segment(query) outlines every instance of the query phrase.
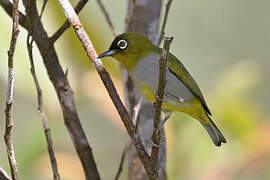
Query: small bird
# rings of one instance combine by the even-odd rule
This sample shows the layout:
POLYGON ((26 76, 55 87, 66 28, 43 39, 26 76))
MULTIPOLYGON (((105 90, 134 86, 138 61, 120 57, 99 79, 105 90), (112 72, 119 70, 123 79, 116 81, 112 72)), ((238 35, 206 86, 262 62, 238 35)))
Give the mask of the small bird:
MULTIPOLYGON (((165 113, 166 116, 162 122, 163 125, 169 117, 172 111, 177 111, 185 113, 191 116, 199 121, 207 131, 213 142, 216 146, 220 146, 223 143, 227 143, 223 135, 211 119, 211 113, 209 109, 198 85, 184 66, 173 54, 169 53, 168 55, 166 71, 166 79, 167 81, 164 93, 164 97, 162 105, 162 109, 165 113)), ((127 32, 119 35, 114 39, 108 51, 101 54, 98 58, 102 58, 107 56, 111 56, 122 64, 127 70, 135 85, 148 100, 153 103, 155 102, 155 93, 158 87, 159 79, 159 61, 162 53, 162 49, 155 45, 146 37, 143 34, 127 32)))

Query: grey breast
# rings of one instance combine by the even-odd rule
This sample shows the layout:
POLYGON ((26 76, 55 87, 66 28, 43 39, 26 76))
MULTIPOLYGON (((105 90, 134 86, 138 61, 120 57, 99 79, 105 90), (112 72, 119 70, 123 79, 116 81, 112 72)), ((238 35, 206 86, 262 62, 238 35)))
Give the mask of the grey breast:
MULTIPOLYGON (((157 53, 152 53, 140 60, 136 67, 130 72, 131 77, 135 83, 135 84, 138 82, 143 83, 151 88, 156 90, 158 86, 159 72, 159 63, 160 55, 157 53)), ((167 66, 166 74, 167 84, 166 83, 165 94, 165 101, 167 100, 166 99, 172 103, 177 105, 181 105, 181 106, 185 104, 193 97, 193 93, 172 73, 169 70, 167 66)))

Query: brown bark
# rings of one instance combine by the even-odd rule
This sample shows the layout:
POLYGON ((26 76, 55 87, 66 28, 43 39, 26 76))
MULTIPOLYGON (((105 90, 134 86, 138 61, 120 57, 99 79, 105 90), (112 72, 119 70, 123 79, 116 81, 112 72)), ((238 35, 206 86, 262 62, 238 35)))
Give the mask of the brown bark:
MULTIPOLYGON (((156 0, 152 1, 146 0, 128 0, 128 9, 126 21, 126 31, 133 32, 139 32, 144 34, 151 40, 155 43, 157 41, 158 33, 160 18, 161 0, 156 0)), ((154 114, 154 109, 153 104, 144 99, 143 101, 141 110, 138 119, 138 130, 143 140, 144 145, 148 152, 150 152, 152 147, 151 142, 151 137, 153 129, 154 114)), ((149 179, 139 159, 134 146, 130 146, 127 151, 128 161, 128 179, 134 180, 149 179)), ((131 80, 128 76, 126 71, 123 69, 123 76, 125 88, 125 96, 130 113, 132 110, 141 95, 135 88, 131 80)), ((162 170, 159 179, 166 179, 166 174, 165 170, 166 166, 166 143, 160 144, 159 160, 162 170)), ((162 128, 161 133, 164 137, 164 131, 162 128)))
POLYGON ((91 148, 86 137, 80 122, 77 110, 74 102, 73 95, 72 91, 66 76, 61 66, 53 44, 51 43, 46 31, 45 30, 39 16, 35 0, 22 0, 26 10, 26 15, 29 19, 28 23, 29 29, 33 38, 37 45, 42 57, 50 79, 53 84, 58 96, 59 101, 61 106, 65 122, 65 126, 66 125, 83 167, 86 179, 100 179, 92 152, 91 148))

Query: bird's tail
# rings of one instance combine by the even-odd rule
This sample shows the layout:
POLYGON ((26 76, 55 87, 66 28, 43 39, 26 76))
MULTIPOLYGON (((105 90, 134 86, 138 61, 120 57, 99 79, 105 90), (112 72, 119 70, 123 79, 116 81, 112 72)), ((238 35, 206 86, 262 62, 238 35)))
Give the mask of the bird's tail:
POLYGON ((226 143, 226 140, 223 135, 214 123, 209 116, 207 116, 209 120, 209 124, 206 124, 202 122, 201 123, 208 133, 211 138, 213 142, 216 146, 220 146, 222 142, 223 143, 226 143))

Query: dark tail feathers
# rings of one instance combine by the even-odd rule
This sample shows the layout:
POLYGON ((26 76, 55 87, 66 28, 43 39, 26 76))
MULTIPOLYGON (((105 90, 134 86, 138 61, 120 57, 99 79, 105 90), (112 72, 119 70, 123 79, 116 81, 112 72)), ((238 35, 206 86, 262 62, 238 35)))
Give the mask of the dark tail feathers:
POLYGON ((212 118, 208 117, 210 123, 208 124, 201 123, 208 133, 211 138, 213 142, 216 146, 221 146, 221 143, 226 143, 226 140, 223 135, 211 119, 212 118))

